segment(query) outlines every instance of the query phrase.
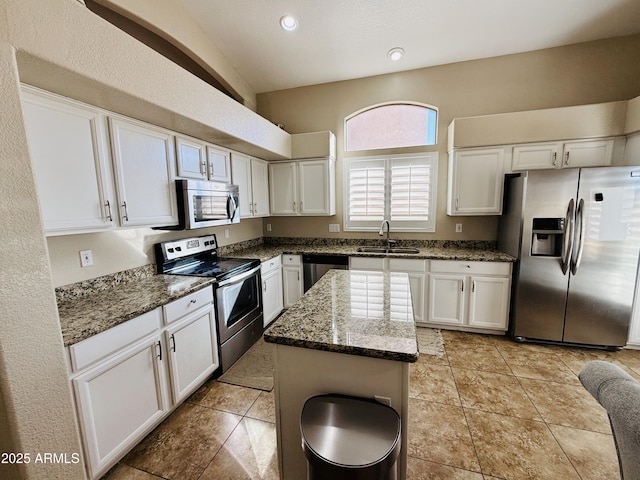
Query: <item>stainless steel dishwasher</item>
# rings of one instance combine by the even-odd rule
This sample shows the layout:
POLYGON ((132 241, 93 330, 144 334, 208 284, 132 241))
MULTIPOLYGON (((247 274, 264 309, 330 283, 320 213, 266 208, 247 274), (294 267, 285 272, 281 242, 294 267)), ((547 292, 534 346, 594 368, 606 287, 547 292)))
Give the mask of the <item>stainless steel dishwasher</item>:
POLYGON ((342 255, 318 255, 306 254, 302 256, 303 264, 303 287, 305 292, 323 276, 329 269, 348 269, 348 256, 342 255))

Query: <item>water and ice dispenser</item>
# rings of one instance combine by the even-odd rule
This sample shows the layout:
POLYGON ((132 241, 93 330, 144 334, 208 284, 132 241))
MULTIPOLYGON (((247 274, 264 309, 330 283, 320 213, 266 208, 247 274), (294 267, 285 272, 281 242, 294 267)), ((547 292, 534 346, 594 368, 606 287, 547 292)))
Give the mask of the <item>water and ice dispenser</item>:
POLYGON ((531 256, 561 257, 563 245, 565 229, 565 218, 533 218, 532 232, 531 251, 531 256))

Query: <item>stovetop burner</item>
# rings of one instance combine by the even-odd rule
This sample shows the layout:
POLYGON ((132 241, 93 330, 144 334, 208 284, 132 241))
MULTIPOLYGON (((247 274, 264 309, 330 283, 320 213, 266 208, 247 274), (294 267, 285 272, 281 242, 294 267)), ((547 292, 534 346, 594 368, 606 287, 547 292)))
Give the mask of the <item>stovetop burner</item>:
POLYGON ((220 281, 244 272, 260 265, 260 261, 256 259, 249 259, 217 256, 217 240, 215 234, 204 236, 184 239, 160 243, 155 245, 157 269, 158 273, 206 277, 212 277, 220 281))

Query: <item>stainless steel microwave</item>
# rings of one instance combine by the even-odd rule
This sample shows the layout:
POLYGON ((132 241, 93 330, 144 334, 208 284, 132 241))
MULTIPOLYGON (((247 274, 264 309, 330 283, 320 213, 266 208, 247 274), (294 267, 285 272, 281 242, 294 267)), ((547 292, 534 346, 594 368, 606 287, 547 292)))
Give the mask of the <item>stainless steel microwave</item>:
POLYGON ((176 183, 179 219, 179 226, 166 228, 188 230, 238 223, 240 218, 238 186, 226 183, 180 179, 176 183))

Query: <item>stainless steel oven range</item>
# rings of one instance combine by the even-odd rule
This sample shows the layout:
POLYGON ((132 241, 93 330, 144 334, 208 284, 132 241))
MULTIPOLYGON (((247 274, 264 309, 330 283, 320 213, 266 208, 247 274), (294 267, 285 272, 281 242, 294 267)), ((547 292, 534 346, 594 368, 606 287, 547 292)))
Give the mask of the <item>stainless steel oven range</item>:
POLYGON ((157 273, 165 274, 211 277, 215 278, 214 288, 214 296, 220 357, 220 373, 225 371, 252 345, 259 339, 263 331, 263 317, 260 269, 260 260, 226 257, 218 257, 217 252, 217 240, 215 234, 157 243, 155 247, 157 273))

